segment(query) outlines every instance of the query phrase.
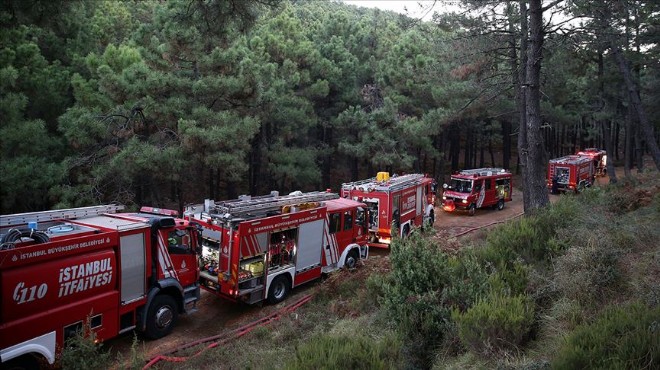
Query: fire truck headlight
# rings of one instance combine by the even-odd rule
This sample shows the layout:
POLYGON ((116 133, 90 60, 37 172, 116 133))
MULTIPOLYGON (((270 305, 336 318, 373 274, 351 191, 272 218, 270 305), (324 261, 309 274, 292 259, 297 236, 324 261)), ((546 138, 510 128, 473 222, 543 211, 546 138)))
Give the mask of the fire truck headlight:
POLYGON ((442 199, 445 200, 447 199, 446 196, 443 196, 442 199))
POLYGON ((463 199, 462 202, 463 204, 467 204, 468 202, 468 200, 467 199, 463 199))

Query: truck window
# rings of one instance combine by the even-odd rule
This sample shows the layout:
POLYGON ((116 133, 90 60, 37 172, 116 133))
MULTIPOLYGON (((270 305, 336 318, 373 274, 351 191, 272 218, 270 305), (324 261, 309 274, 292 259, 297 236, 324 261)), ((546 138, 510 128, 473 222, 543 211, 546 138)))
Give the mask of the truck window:
POLYGON ((483 185, 483 181, 476 181, 474 185, 474 192, 478 192, 481 191, 482 185, 483 185))
POLYGON ((168 251, 172 254, 186 254, 191 252, 191 248, 190 243, 191 238, 187 230, 175 230, 168 233, 168 251))
POLYGON ((332 234, 337 232, 340 231, 340 226, 341 214, 337 213, 331 213, 329 219, 329 232, 332 234))
POLYGON ((353 225, 353 216, 352 211, 346 211, 344 214, 344 225, 343 230, 348 230, 352 229, 353 225))
POLYGON ((486 186, 486 190, 490 190, 492 186, 491 185, 492 179, 486 179, 485 182, 486 186))
POLYGON ((450 189, 461 193, 471 193, 472 191, 472 180, 468 180, 456 179, 452 178, 451 181, 450 189))
POLYGON ((357 208, 357 214, 356 221, 356 225, 360 226, 364 226, 365 222, 365 210, 361 208, 357 208))

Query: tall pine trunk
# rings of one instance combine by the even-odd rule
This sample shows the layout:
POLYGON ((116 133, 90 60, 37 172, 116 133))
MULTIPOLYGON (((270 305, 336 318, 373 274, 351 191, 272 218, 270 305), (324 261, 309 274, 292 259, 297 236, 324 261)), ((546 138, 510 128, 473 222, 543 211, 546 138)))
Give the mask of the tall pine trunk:
POLYGON ((520 61, 518 65, 517 102, 519 117, 519 128, 517 145, 518 147, 518 167, 522 176, 523 194, 523 202, 524 210, 527 210, 529 204, 530 204, 527 179, 529 174, 527 164, 528 154, 527 131, 526 100, 526 93, 527 89, 523 87, 527 78, 527 54, 528 44, 527 1, 519 0, 520 14, 521 38, 520 51, 520 61))
MULTIPOLYGON (((640 98, 638 89, 633 80, 631 72, 620 48, 612 42, 611 45, 611 49, 620 71, 624 79, 629 97, 637 116, 641 131, 646 138, 646 142, 657 169, 660 170, 660 149, 654 135, 653 128, 650 124, 640 98)), ((641 162, 637 164, 641 167, 641 162)))
POLYGON ((529 29, 530 33, 527 66, 526 95, 527 142, 526 167, 523 172, 526 186, 524 190, 528 195, 527 199, 528 203, 524 204, 525 211, 532 211, 546 206, 549 202, 548 191, 546 187, 546 170, 547 162, 541 128, 540 85, 540 74, 542 62, 542 51, 544 36, 542 28, 543 24, 542 12, 542 0, 531 0, 529 12, 529 29))

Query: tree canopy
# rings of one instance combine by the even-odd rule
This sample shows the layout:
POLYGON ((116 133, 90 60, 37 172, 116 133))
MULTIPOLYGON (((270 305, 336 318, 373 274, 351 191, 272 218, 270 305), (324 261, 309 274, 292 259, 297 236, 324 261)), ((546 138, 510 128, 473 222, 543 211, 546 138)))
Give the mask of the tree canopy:
MULTIPOLYGON (((435 15, 432 21, 419 21, 392 12, 354 7, 337 2, 260 0, 160 1, 152 0, 135 2, 10 0, 0 6, 1 163, 0 193, 2 214, 112 202, 178 207, 207 198, 222 199, 242 194, 335 188, 343 182, 372 176, 378 171, 430 173, 441 181, 449 171, 484 166, 517 167, 521 113, 529 107, 520 94, 529 83, 519 75, 525 62, 527 2, 463 2, 465 13, 435 15)), ((540 1, 543 11, 538 121, 533 126, 540 144, 539 162, 589 146, 607 147, 612 159, 641 170, 641 156, 646 150, 655 156, 658 139, 658 85, 657 2, 625 0, 600 1, 540 1), (563 23, 549 21, 556 12, 574 21, 563 23)))

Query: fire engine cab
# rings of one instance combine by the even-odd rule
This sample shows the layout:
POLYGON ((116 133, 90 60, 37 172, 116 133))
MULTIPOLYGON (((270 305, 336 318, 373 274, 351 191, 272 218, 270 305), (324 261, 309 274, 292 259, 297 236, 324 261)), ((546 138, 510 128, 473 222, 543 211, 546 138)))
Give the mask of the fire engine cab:
POLYGON ((291 288, 318 278, 323 274, 345 267, 352 268, 369 254, 366 244, 366 206, 362 203, 339 198, 338 194, 325 192, 293 193, 281 197, 276 191, 268 195, 255 197, 243 196, 238 199, 218 202, 206 200, 204 204, 186 206, 185 217, 202 225, 203 252, 200 279, 202 288, 231 301, 240 301, 252 304, 266 300, 271 303, 280 302, 287 296, 291 288))
POLYGON ((341 184, 341 197, 365 203, 369 209, 369 246, 387 248, 390 244, 395 228, 401 237, 408 235, 413 228, 422 226, 426 224, 433 224, 435 218, 434 213, 435 193, 437 184, 433 179, 422 174, 412 174, 390 177, 389 172, 379 172, 375 178, 341 184))
POLYGON ((452 175, 450 184, 443 184, 444 191, 442 199, 442 209, 447 212, 452 212, 458 208, 467 210, 469 215, 473 216, 478 208, 483 208, 491 206, 495 206, 499 210, 503 210, 505 202, 512 201, 513 184, 512 181, 512 174, 507 170, 500 168, 480 168, 461 171, 452 175))
POLYGON ((577 193, 593 184, 595 176, 594 167, 594 163, 590 156, 574 155, 570 155, 558 158, 549 160, 547 176, 547 186, 550 190, 552 194, 569 191, 577 193))
POLYGON ((606 151, 595 148, 588 148, 577 152, 576 155, 588 157, 592 160, 595 173, 595 176, 605 176, 607 171, 606 166, 607 162, 607 158, 606 151))
POLYGON ((116 213, 124 208, 118 205, 98 206, 0 216, 0 285, 2 292, 0 307, 0 362, 5 366, 36 368, 40 357, 52 365, 67 338, 82 330, 93 330, 99 342, 136 328, 150 338, 159 338, 168 334, 176 323, 178 314, 191 310, 200 296, 197 259, 197 230, 187 221, 175 218, 168 214, 116 213))

